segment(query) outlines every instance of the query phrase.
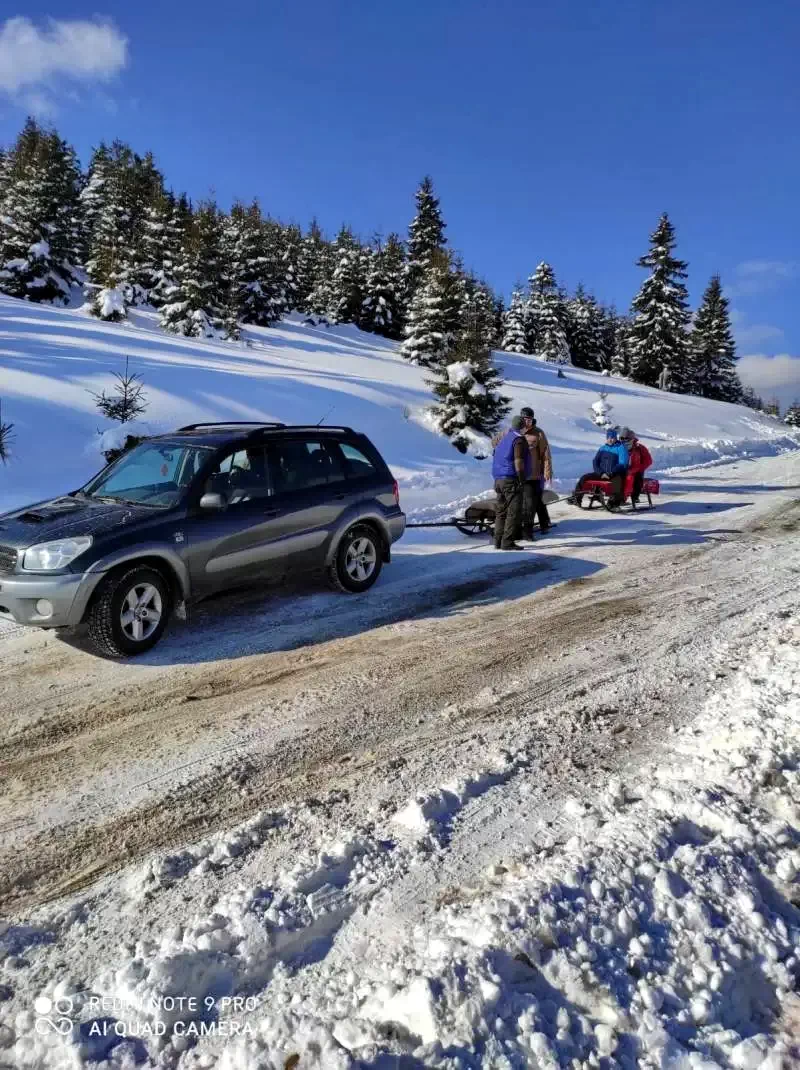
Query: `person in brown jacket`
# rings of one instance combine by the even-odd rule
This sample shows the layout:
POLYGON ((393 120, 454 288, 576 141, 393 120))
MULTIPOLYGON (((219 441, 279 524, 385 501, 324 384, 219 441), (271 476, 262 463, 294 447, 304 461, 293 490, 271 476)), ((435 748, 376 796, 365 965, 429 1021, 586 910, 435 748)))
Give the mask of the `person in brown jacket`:
POLYGON ((530 472, 525 481, 523 489, 522 524, 522 535, 527 540, 533 540, 533 530, 534 516, 538 517, 540 530, 543 534, 553 527, 546 505, 543 499, 544 484, 553 478, 551 450, 545 432, 537 425, 533 410, 529 407, 524 407, 519 411, 523 421, 523 434, 528 444, 531 461, 530 472))

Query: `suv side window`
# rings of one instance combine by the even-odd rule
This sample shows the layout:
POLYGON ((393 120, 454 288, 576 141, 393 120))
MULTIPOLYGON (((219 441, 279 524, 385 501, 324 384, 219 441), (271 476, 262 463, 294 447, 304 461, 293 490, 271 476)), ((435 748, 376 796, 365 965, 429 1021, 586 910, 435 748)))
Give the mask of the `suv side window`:
POLYGON ((221 493, 230 505, 270 497, 274 494, 274 488, 268 464, 265 447, 255 447, 233 450, 224 456, 207 479, 204 492, 221 493))
POLYGON ((344 457, 347 475, 349 479, 355 479, 367 477, 374 477, 377 473, 374 463, 359 449, 350 443, 340 442, 339 447, 344 457))
POLYGON ((274 441, 270 447, 273 461, 276 492, 292 492, 344 481, 345 477, 340 459, 326 441, 317 439, 287 439, 274 441))

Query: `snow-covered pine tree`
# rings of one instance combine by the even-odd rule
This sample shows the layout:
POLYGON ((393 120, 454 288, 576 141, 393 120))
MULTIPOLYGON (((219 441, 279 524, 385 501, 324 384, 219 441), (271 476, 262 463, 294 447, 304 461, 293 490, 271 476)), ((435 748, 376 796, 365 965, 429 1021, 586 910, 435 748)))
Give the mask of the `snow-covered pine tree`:
POLYGON ((384 244, 378 236, 374 239, 372 249, 367 250, 369 256, 366 276, 365 291, 360 320, 361 328, 389 338, 399 339, 402 335, 403 314, 402 296, 404 261, 404 251, 398 235, 391 233, 384 244))
POLYGON ((365 294, 365 280, 363 274, 363 263, 361 247, 348 227, 343 227, 335 239, 333 252, 335 263, 331 284, 331 299, 327 317, 331 323, 359 323, 365 294))
POLYGON ((464 295, 460 315, 462 334, 475 337, 482 347, 490 350, 494 344, 495 322, 495 298, 488 284, 478 279, 474 274, 463 276, 464 295))
POLYGON ((552 267, 545 262, 540 262, 529 282, 529 295, 526 311, 526 332, 528 351, 536 354, 550 363, 565 365, 570 363, 570 353, 563 325, 564 316, 561 297, 559 293, 552 267))
POLYGON ((268 327, 277 320, 283 309, 282 290, 278 290, 278 281, 275 275, 276 265, 267 254, 266 231, 258 202, 254 201, 248 207, 238 202, 234 204, 224 229, 224 240, 227 280, 227 313, 228 325, 238 322, 268 327))
MULTIPOLYGON (((314 275, 314 281, 307 300, 306 311, 311 321, 328 323, 329 310, 333 300, 333 291, 332 282, 336 261, 335 249, 334 244, 322 239, 314 250, 315 258, 313 263, 314 275)), ((304 256, 308 254, 311 250, 305 249, 304 256)))
POLYGON ((528 353, 526 324, 527 320, 526 302, 523 294, 522 287, 518 284, 512 294, 511 301, 503 316, 503 335, 501 341, 500 348, 505 351, 521 354, 528 353))
POLYGON ((298 255, 298 261, 296 281, 297 293, 297 307, 301 312, 308 313, 309 309, 308 304, 310 296, 317 282, 323 255, 323 251, 326 244, 323 234, 316 219, 313 219, 306 234, 302 238, 302 242, 298 255))
POLYGON ((301 271, 300 265, 303 242, 303 236, 300 227, 293 224, 281 228, 281 250, 280 267, 275 287, 275 304, 274 309, 277 320, 289 313, 302 307, 300 275, 301 271))
POLYGON ((749 386, 744 386, 742 392, 742 404, 756 411, 762 411, 764 406, 762 398, 756 394, 753 388, 749 386))
POLYGON ((500 393, 503 383, 502 375, 492 361, 491 352, 482 339, 485 332, 479 313, 472 313, 457 342, 448 353, 446 363, 440 364, 434 378, 428 381, 437 400, 430 410, 434 423, 461 454, 469 452, 476 457, 487 457, 492 449, 488 438, 498 427, 510 410, 510 399, 500 393))
POLYGON ((723 292, 719 276, 714 275, 710 280, 695 318, 690 338, 690 349, 693 368, 693 391, 703 397, 737 403, 741 400, 742 388, 736 370, 736 353, 729 312, 729 302, 723 292))
MULTIPOLYGON (((89 256, 86 263, 87 291, 93 313, 103 319, 119 319, 125 317, 128 305, 147 303, 150 294, 138 284, 144 274, 148 258, 146 250, 148 209, 156 196, 163 194, 163 180, 149 153, 142 158, 123 142, 115 141, 98 161, 98 179, 89 202, 94 218, 89 241, 89 256)), ((84 214, 86 210, 86 200, 84 196, 84 214)))
POLYGON ((630 371, 630 322, 625 316, 615 317, 616 325, 614 333, 614 347, 609 366, 610 373, 615 376, 624 377, 628 376, 630 371))
POLYGON ((608 396, 607 392, 601 391, 599 395, 599 399, 591 404, 589 410, 591 417, 593 423, 602 428, 606 428, 612 426, 610 415, 613 408, 607 401, 608 396))
POLYGON ((650 238, 650 250, 637 261, 638 266, 650 269, 650 273, 633 302, 633 317, 630 330, 631 365, 630 373, 634 381, 657 387, 663 372, 667 375, 671 392, 685 392, 691 385, 691 373, 687 327, 690 319, 686 287, 683 281, 687 276, 687 264, 673 255, 676 244, 674 227, 665 212, 650 238))
POLYGON ((444 232, 446 227, 442 217, 439 200, 434 194, 431 176, 425 176, 415 194, 416 206, 416 214, 409 227, 409 233, 407 246, 408 256, 406 271, 406 282, 409 299, 421 283, 429 265, 434 252, 443 250, 447 243, 444 232))
POLYGON ((793 428, 800 428, 800 401, 795 400, 789 407, 786 412, 784 419, 784 423, 793 428))
POLYGON ((566 340, 573 364, 577 367, 593 370, 602 370, 603 360, 602 314, 595 298, 584 290, 583 284, 579 284, 573 297, 563 303, 566 319, 566 340))
POLYGON ((103 203, 107 171, 110 164, 110 154, 107 146, 102 143, 92 153, 85 182, 79 196, 79 253, 81 266, 85 268, 91 254, 92 238, 103 203))
POLYGON ((176 267, 179 257, 188 205, 185 198, 179 203, 172 194, 159 190, 154 193, 143 220, 140 250, 134 284, 144 302, 160 310, 169 298, 169 294, 174 286, 176 267))
POLYGON ((0 290, 13 296, 33 301, 68 302, 71 288, 77 281, 75 238, 75 218, 81 178, 74 150, 53 131, 45 131, 29 118, 4 163, 4 193, 0 207, 0 290))
POLYGON ((187 226, 176 272, 176 283, 169 300, 161 309, 161 325, 174 333, 194 337, 215 337, 226 332, 226 299, 222 252, 223 226, 221 214, 215 203, 205 202, 200 204, 187 226))
POLYGON ((500 296, 495 296, 494 301, 493 322, 493 326, 491 348, 498 350, 502 348, 502 343, 504 336, 505 308, 504 299, 500 296))
POLYGON ((411 301, 407 317, 404 340, 400 351, 405 358, 415 364, 432 367, 445 363, 460 331, 461 293, 460 282, 452 270, 450 256, 443 251, 437 251, 432 255, 430 264, 411 301))
POLYGON ((769 403, 764 404, 762 410, 765 415, 772 417, 776 419, 780 419, 780 404, 777 398, 773 398, 769 403))

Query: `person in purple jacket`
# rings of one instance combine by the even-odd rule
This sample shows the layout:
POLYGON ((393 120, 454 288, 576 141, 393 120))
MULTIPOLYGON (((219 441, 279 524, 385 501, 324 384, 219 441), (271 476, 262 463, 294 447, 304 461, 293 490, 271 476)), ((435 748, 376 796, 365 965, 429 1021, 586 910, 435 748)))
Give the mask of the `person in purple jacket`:
POLYGON ((502 550, 523 550, 514 540, 521 524, 523 487, 525 480, 529 477, 531 468, 529 449, 523 433, 525 420, 520 416, 514 416, 511 421, 511 428, 497 440, 494 449, 492 471, 497 501, 494 536, 494 548, 502 550))

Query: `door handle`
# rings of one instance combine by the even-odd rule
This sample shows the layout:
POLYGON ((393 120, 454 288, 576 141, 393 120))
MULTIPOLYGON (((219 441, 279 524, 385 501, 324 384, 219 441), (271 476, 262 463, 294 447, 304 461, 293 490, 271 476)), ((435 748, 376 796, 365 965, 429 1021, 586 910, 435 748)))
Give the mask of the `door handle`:
POLYGON ((341 501, 345 500, 346 495, 343 492, 342 494, 338 494, 334 496, 334 500, 337 501, 341 501))
POLYGON ((276 516, 280 513, 278 509, 272 509, 264 512, 263 514, 264 518, 271 518, 276 516))

